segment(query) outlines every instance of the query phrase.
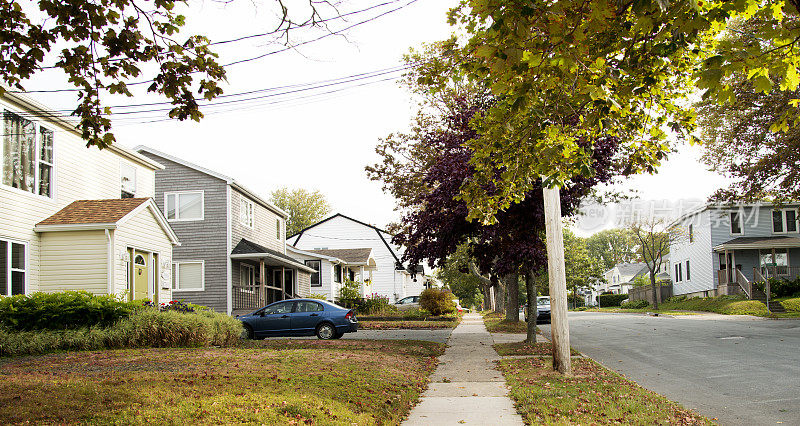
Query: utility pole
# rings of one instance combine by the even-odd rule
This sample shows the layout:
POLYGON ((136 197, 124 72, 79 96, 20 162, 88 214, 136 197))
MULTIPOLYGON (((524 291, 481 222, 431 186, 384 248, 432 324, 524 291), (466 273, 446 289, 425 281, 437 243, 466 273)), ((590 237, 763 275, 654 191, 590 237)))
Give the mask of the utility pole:
POLYGON ((567 298, 564 251, 559 187, 553 188, 544 188, 543 193, 545 220, 549 283, 551 302, 551 331, 553 354, 553 369, 563 374, 571 374, 571 366, 569 336, 569 328, 567 316, 567 298))

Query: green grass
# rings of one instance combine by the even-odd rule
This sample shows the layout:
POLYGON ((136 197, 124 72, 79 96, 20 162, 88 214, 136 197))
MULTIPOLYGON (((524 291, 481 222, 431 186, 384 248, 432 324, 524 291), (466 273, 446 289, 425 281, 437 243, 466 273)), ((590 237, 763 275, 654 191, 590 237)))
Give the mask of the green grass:
POLYGON ((638 309, 623 309, 615 307, 609 308, 591 309, 588 311, 615 312, 619 313, 644 312, 656 312, 666 314, 678 315, 682 313, 681 311, 691 311, 710 312, 728 315, 748 315, 765 317, 772 316, 769 312, 764 304, 755 300, 748 300, 739 296, 717 296, 719 297, 699 298, 692 298, 676 301, 666 301, 659 304, 659 309, 655 309, 651 306, 646 308, 638 309))
POLYGON ((415 321, 411 320, 405 321, 391 320, 387 321, 381 320, 359 320, 359 329, 431 329, 454 328, 458 325, 459 321, 415 321))
POLYGON ((527 324, 525 321, 509 322, 504 320, 505 315, 501 313, 489 312, 483 312, 482 314, 486 328, 491 333, 527 333, 527 324))
POLYGON ((633 424, 637 425, 672 424, 690 425, 697 424, 713 424, 710 420, 638 385, 586 358, 572 360, 573 376, 565 376, 552 371, 552 362, 550 358, 528 358, 499 361, 499 367, 511 388, 510 395, 526 424, 633 424))
POLYGON ((796 313, 800 312, 800 297, 793 298, 788 298, 780 301, 781 304, 787 312, 796 313))
MULTIPOLYGON (((504 343, 493 344, 493 347, 499 356, 516 356, 535 355, 548 356, 552 355, 552 346, 550 342, 538 342, 534 344, 529 344, 523 341, 524 342, 504 343)), ((571 355, 581 355, 581 353, 571 347, 571 355)))
POLYGON ((431 342, 403 341, 363 341, 272 340, 248 342, 238 348, 167 348, 68 353, 0 360, 0 424, 25 423, 70 424, 76 423, 131 424, 155 423, 160 424, 225 424, 238 423, 261 424, 399 424, 416 402, 437 362, 435 358, 443 352, 444 345, 431 342))

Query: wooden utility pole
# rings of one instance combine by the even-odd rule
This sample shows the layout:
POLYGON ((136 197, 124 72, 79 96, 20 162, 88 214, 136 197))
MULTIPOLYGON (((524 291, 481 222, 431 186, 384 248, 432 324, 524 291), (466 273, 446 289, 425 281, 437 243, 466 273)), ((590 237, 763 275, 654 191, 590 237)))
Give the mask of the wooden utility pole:
POLYGON ((569 328, 567 316, 567 295, 564 254, 563 235, 561 217, 560 194, 559 187, 543 189, 548 267, 550 299, 551 305, 551 332, 553 352, 553 369, 563 374, 571 374, 571 369, 569 334, 569 328))

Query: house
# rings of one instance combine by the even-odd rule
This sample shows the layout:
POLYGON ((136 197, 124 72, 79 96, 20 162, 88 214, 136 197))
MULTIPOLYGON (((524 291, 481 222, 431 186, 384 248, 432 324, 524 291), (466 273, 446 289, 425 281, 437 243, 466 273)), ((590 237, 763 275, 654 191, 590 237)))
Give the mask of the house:
POLYGON ((309 296, 311 289, 311 275, 315 270, 287 254, 285 239, 287 213, 267 201, 232 178, 154 149, 141 146, 136 148, 139 153, 163 165, 155 174, 155 200, 183 244, 174 250, 172 267, 174 272, 173 290, 176 298, 210 307, 216 311, 229 313, 250 311, 270 303, 288 298, 309 296))
POLYGON ((0 295, 83 290, 98 294, 121 295, 129 299, 171 300, 170 269, 173 248, 180 242, 163 215, 153 202, 155 171, 163 167, 158 163, 115 144, 104 149, 87 147, 72 122, 45 112, 51 109, 23 96, 7 92, 1 98, 3 137, 0 147, 0 207, 0 295))
POLYGON ((800 240, 798 218, 799 204, 795 202, 782 205, 766 203, 725 206, 708 204, 682 215, 670 225, 670 251, 672 267, 673 293, 677 295, 700 296, 747 293, 751 290, 749 286, 753 281, 761 281, 766 277, 794 279, 800 275, 800 240))
POLYGON ((377 227, 341 214, 335 214, 289 237, 286 241, 297 249, 308 252, 333 253, 327 250, 356 249, 371 249, 375 264, 374 269, 367 270, 372 287, 371 292, 395 301, 410 295, 419 295, 425 287, 430 285, 430 281, 426 278, 424 269, 420 266, 414 271, 410 271, 401 263, 402 249, 390 243, 393 235, 377 227))
POLYGON ((337 300, 341 289, 346 279, 359 283, 359 292, 361 297, 366 297, 372 294, 373 273, 377 268, 377 262, 372 254, 373 250, 369 248, 335 249, 319 249, 305 251, 287 244, 287 250, 294 257, 303 261, 305 265, 313 268, 316 272, 311 274, 311 280, 310 289, 313 294, 325 296, 326 300, 333 301, 337 300))
POLYGON ((636 277, 645 274, 650 274, 646 263, 638 263, 619 263, 604 273, 605 282, 600 285, 603 292, 611 291, 614 294, 628 294, 628 291, 633 287, 633 283, 636 277))

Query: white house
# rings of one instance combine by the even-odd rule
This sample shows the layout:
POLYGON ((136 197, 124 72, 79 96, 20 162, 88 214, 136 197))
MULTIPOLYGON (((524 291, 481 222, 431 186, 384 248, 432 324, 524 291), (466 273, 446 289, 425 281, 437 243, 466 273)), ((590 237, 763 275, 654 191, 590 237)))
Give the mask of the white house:
POLYGON ((300 250, 305 251, 330 250, 371 248, 371 255, 375 262, 374 270, 370 271, 371 276, 372 292, 388 298, 393 302, 407 296, 419 295, 428 283, 424 276, 424 270, 420 268, 418 273, 412 279, 412 274, 401 264, 402 249, 391 243, 392 235, 377 227, 341 214, 335 214, 291 236, 286 240, 289 244, 300 250))
POLYGON ((6 92, 0 99, 3 138, 0 151, 0 295, 25 294, 40 291, 86 290, 98 294, 124 294, 131 299, 149 298, 164 301, 171 300, 171 269, 172 247, 180 243, 151 197, 154 193, 154 171, 163 166, 116 144, 102 150, 95 147, 88 148, 71 122, 45 112, 51 109, 26 97, 6 92))
POLYGON ((603 291, 610 291, 614 294, 628 294, 629 290, 633 287, 633 282, 636 276, 649 273, 646 263, 619 263, 604 273, 605 282, 601 286, 603 291))
POLYGON ((346 279, 360 283, 359 294, 363 297, 371 295, 372 291, 373 274, 377 269, 377 263, 372 254, 373 250, 369 248, 301 250, 287 244, 287 254, 317 271, 311 274, 310 292, 317 295, 325 295, 327 300, 334 301, 338 300, 339 293, 346 279))

